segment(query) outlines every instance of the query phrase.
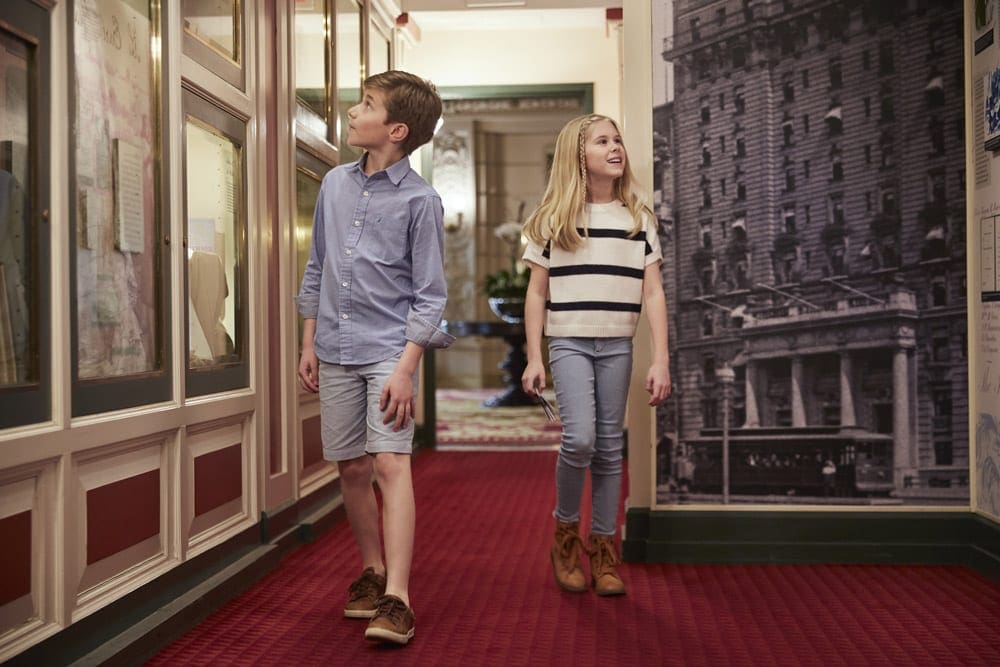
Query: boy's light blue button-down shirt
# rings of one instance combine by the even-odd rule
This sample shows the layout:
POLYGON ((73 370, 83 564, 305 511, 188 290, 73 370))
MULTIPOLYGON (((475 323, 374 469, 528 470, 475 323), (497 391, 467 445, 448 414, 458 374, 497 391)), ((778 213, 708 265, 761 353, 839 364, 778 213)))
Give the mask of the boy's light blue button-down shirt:
POLYGON ((315 210, 311 249, 297 302, 302 318, 316 318, 315 352, 320 360, 330 364, 357 365, 376 363, 400 354, 409 340, 424 348, 445 347, 455 339, 438 328, 444 312, 447 296, 443 265, 443 209, 440 197, 411 167, 407 157, 368 177, 364 172, 362 160, 334 168, 324 176, 315 210))

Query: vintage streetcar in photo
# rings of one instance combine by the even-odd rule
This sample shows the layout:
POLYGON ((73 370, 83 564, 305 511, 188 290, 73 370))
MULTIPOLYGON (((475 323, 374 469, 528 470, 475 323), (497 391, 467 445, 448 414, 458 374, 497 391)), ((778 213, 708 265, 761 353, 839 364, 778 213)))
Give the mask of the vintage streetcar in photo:
MULTIPOLYGON (((788 495, 842 497, 886 496, 893 490, 893 441, 890 435, 873 433, 862 429, 834 427, 769 427, 771 428, 732 429, 729 435, 730 493, 753 495, 788 495)), ((690 492, 708 494, 723 493, 722 429, 704 429, 701 436, 687 441, 690 492)))

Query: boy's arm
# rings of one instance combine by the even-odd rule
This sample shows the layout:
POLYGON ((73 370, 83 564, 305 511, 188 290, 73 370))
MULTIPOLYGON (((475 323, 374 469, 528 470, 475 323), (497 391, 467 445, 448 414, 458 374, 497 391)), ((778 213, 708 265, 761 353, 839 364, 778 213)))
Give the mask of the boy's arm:
POLYGON ((405 427, 414 416, 415 410, 415 397, 413 391, 413 378, 416 373, 424 348, 408 340, 394 371, 385 384, 382 391, 380 401, 380 409, 386 414, 382 423, 387 424, 394 421, 393 430, 398 431, 405 427))
POLYGON ((316 330, 316 318, 305 318, 303 324, 302 348, 298 372, 299 376, 305 389, 314 393, 318 392, 318 359, 315 353, 313 344, 316 330))
POLYGON ((652 395, 648 404, 655 407, 669 396, 671 391, 671 382, 669 364, 668 337, 668 318, 665 298, 659 270, 660 262, 654 261, 645 267, 643 282, 643 300, 650 326, 653 346, 653 360, 646 379, 646 389, 652 395))
POLYGON ((406 339, 423 348, 438 348, 447 347, 456 339, 439 328, 447 300, 447 290, 444 272, 444 243, 443 210, 440 198, 434 194, 411 204, 411 220, 410 225, 413 299, 410 306, 406 328, 406 339))

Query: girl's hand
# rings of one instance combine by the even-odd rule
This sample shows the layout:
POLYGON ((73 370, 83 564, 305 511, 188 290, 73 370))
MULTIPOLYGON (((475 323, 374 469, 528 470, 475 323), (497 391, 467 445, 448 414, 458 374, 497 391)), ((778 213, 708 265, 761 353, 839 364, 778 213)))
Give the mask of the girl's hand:
POLYGON ((529 362, 522 376, 522 387, 525 393, 535 396, 546 388, 544 364, 537 362, 529 362))
POLYGON ((661 403, 670 395, 672 387, 669 366, 667 363, 653 363, 649 369, 646 380, 646 390, 650 393, 651 397, 648 404, 651 406, 655 406, 661 403))

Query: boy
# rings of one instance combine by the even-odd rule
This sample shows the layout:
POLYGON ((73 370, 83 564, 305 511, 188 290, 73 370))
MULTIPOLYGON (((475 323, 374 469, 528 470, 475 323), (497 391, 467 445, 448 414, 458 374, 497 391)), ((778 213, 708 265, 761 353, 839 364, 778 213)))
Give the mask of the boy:
POLYGON ((304 325, 299 377, 306 390, 320 393, 324 459, 337 462, 346 513, 363 560, 363 573, 350 587, 345 617, 370 619, 364 636, 370 640, 406 644, 414 633, 414 615, 409 605, 408 586, 413 547, 415 514, 410 462, 418 363, 425 348, 446 347, 455 339, 438 328, 447 301, 443 264, 443 210, 440 196, 410 168, 408 154, 431 139, 443 107, 434 85, 404 71, 387 71, 365 80, 362 100, 348 111, 348 143, 366 151, 358 161, 334 168, 324 176, 315 211, 311 251, 297 301, 304 325), (383 536, 379 535, 378 506, 371 482, 373 472, 383 498, 383 536))

